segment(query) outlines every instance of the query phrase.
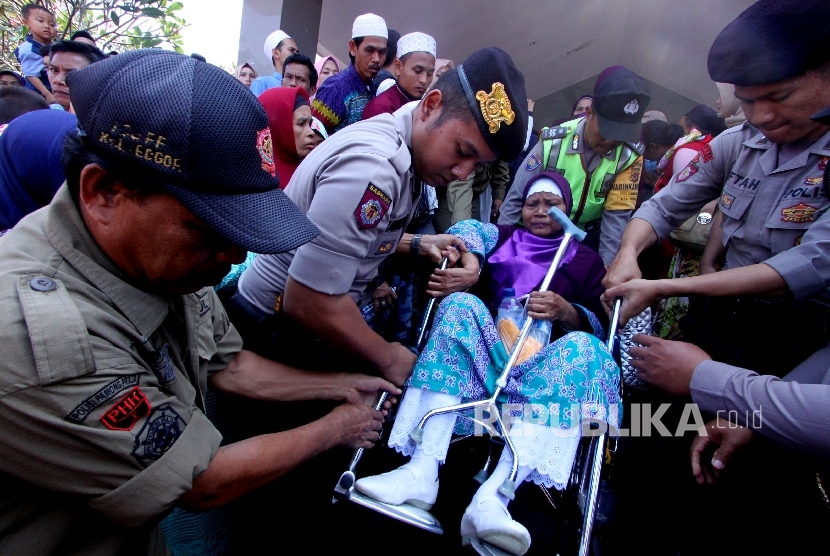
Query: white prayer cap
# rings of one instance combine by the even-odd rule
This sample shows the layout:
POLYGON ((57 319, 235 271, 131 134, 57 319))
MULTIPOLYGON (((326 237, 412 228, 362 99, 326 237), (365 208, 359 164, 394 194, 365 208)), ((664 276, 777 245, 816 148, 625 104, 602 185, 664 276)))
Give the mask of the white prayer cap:
POLYGON ((434 58, 436 55, 436 42, 434 38, 424 33, 418 32, 414 32, 403 36, 398 40, 397 47, 397 56, 400 58, 412 52, 425 52, 431 54, 434 58))
POLYGON ((388 33, 385 20, 381 17, 371 13, 358 16, 355 20, 352 29, 352 38, 356 38, 370 36, 374 36, 388 38, 388 33))
POLYGON ((291 38, 288 34, 281 30, 276 30, 269 35, 266 39, 263 46, 265 55, 268 60, 272 60, 272 50, 277 47, 278 44, 287 38, 291 38))

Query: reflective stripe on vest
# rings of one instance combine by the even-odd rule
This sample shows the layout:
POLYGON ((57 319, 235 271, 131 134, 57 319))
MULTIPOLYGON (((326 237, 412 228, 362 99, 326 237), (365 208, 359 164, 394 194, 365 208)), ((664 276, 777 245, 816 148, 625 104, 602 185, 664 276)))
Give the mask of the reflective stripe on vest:
POLYGON ((563 175, 570 184, 574 202, 570 216, 581 229, 589 222, 599 219, 603 214, 606 197, 613 184, 615 176, 624 170, 634 162, 638 155, 624 143, 615 149, 615 159, 611 160, 602 157, 599 164, 592 174, 587 192, 585 186, 589 180, 581 156, 567 156, 565 152, 572 141, 579 119, 561 124, 568 129, 567 135, 560 139, 551 139, 543 140, 543 164, 546 170, 552 169, 563 175), (555 159, 551 158, 551 153, 555 153, 555 159))

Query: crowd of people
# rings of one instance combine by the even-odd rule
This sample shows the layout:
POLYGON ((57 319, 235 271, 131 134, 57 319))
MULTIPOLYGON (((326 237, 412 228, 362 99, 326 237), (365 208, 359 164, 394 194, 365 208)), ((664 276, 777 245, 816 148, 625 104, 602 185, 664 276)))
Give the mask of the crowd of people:
POLYGON ((585 423, 599 421, 622 435, 603 475, 604 502, 593 545, 594 554, 719 554, 812 551, 821 540, 830 505, 824 479, 830 454, 830 200, 830 57, 825 0, 759 0, 724 27, 708 51, 708 70, 720 96, 694 107, 673 124, 653 105, 647 80, 625 66, 608 66, 564 118, 538 129, 523 75, 508 53, 494 46, 477 50, 460 63, 439 58, 440 44, 426 32, 397 33, 378 14, 362 14, 353 21, 348 62, 302 52, 287 31, 275 30, 262 44, 274 74, 258 76, 252 61, 241 61, 232 75, 201 58, 154 49, 104 54, 85 30, 59 41, 54 14, 31 3, 20 14, 29 33, 15 51, 20 67, 0 70, 0 381, 0 554, 245 553, 278 543, 296 550, 340 550, 358 536, 403 553, 471 547, 481 554, 571 553, 577 528, 566 499, 585 423), (430 418, 418 444, 408 434, 428 411, 490 397, 511 355, 521 324, 504 319, 499 306, 516 302, 543 332, 518 357, 498 400, 510 407, 509 449, 475 434, 467 413, 430 418), (353 488, 379 503, 435 511, 448 532, 440 538, 349 504, 331 505, 332 489, 355 449, 373 447, 353 488), (621 298, 620 327, 646 320, 649 333, 636 335, 624 355, 643 387, 629 387, 607 342, 613 304, 621 298), (585 233, 584 241, 568 243, 557 210, 585 233), (555 257, 562 261, 548 288, 538 291, 555 257), (501 488, 514 466, 518 469, 515 494, 501 488), (426 343, 416 345, 423 321, 430 328, 426 343), (440 301, 434 315, 424 314, 430 298, 440 301))

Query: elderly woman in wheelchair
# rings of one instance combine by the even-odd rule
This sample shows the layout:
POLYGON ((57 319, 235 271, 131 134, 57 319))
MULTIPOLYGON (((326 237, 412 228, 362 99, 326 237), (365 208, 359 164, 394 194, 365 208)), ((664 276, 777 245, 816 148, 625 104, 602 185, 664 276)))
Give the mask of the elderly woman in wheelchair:
MULTIPOLYGON (((412 429, 428 411, 490 396, 510 355, 492 318, 503 288, 513 288, 518 296, 529 295, 525 309, 529 317, 552 322, 552 341, 533 355, 523 350, 499 401, 514 404, 509 434, 518 458, 519 472, 515 482, 529 480, 562 490, 568 481, 578 445, 581 418, 585 415, 615 423, 620 370, 598 337, 603 337, 606 318, 598 297, 602 294, 603 263, 594 251, 575 242, 569 244, 548 291, 536 292, 562 242, 563 230, 547 213, 552 205, 569 214, 573 205, 568 181, 557 173, 543 173, 527 184, 521 226, 496 226, 471 220, 458 223, 448 231, 464 240, 468 249, 484 261, 481 276, 471 290, 481 297, 465 293, 451 293, 439 306, 429 340, 414 369, 389 440, 389 445, 412 459, 394 471, 358 480, 355 489, 387 504, 408 504, 428 510, 437 498, 439 464, 445 460, 452 433, 470 434, 471 422, 450 412, 428 419, 420 445, 408 438, 412 429)), ((506 449, 492 474, 481 486, 462 517, 461 534, 466 545, 481 540, 513 554, 524 554, 531 544, 528 529, 512 519, 507 509, 509 498, 498 491, 513 467, 511 451, 506 449)))

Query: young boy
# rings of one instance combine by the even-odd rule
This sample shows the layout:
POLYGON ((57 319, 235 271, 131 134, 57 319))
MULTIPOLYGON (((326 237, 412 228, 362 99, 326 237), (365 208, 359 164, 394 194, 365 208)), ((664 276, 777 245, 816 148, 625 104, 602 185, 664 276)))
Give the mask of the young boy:
POLYGON ((27 82, 26 87, 42 94, 50 104, 55 103, 55 99, 51 92, 46 68, 40 51, 41 47, 51 43, 57 32, 56 20, 53 14, 43 6, 28 4, 22 8, 23 23, 30 30, 24 42, 17 47, 14 52, 21 66, 27 82))

